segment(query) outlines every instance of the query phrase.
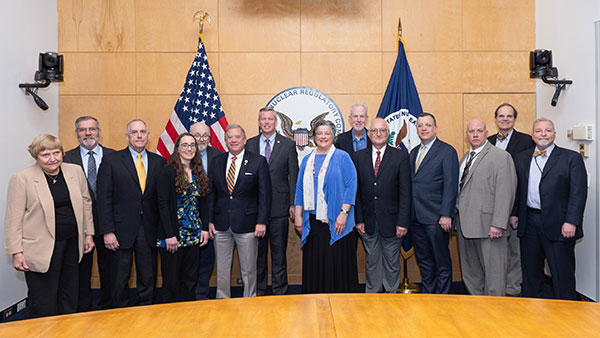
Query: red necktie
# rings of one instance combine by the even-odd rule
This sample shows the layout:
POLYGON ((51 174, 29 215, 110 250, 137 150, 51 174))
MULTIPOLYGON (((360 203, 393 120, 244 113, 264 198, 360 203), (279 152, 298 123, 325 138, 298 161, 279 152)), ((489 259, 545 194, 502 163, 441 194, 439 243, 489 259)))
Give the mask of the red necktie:
POLYGON ((381 151, 377 151, 377 156, 375 161, 374 170, 375 176, 377 176, 381 161, 380 152, 381 151))

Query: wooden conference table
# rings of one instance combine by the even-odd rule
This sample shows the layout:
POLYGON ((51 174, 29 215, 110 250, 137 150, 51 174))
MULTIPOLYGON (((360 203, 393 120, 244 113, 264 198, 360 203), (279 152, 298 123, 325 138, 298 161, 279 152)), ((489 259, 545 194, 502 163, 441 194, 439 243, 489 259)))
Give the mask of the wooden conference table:
POLYGON ((192 337, 247 337, 501 337, 600 337, 600 304, 594 303, 518 298, 446 295, 394 294, 319 294, 315 295, 273 296, 245 299, 213 300, 167 304, 83 313, 0 324, 0 337, 192 337))

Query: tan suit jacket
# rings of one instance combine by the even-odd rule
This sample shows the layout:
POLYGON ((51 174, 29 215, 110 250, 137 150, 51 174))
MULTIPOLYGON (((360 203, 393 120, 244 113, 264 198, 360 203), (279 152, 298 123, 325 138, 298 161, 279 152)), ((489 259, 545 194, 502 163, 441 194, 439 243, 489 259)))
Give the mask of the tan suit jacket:
MULTIPOLYGON (((517 179, 515 169, 511 155, 507 152, 498 148, 487 142, 472 164, 458 197, 458 206, 461 230, 466 238, 487 238, 491 226, 503 229, 503 236, 505 236, 516 193, 517 179)), ((468 157, 468 151, 461 160, 461 166, 468 157)))
MULTIPOLYGON (((13 254, 22 252, 31 271, 43 273, 48 271, 51 258, 53 253, 55 237, 55 212, 53 199, 44 174, 41 167, 37 163, 11 176, 9 183, 7 197, 4 230, 5 254, 13 254)), ((64 163, 61 166, 68 189, 78 227, 79 261, 82 257, 85 243, 85 236, 94 234, 92 207, 87 181, 84 173, 79 165, 64 163)))

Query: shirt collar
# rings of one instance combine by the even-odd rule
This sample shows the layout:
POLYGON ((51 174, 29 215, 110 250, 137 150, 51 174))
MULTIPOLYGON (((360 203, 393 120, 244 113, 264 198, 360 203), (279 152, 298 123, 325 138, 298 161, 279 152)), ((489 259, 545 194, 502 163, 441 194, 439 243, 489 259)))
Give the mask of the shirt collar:
MULTIPOLYGON (((236 157, 236 159, 240 159, 244 157, 245 151, 245 149, 243 149, 236 157)), ((233 156, 232 154, 228 152, 228 160, 232 160, 233 156)))
MULTIPOLYGON (((84 147, 80 145, 80 153, 82 157, 88 154, 90 150, 89 150, 84 147)), ((99 144, 97 144, 91 151, 96 155, 100 154, 101 150, 101 148, 99 144)))
MULTIPOLYGON (((543 157, 548 158, 550 157, 551 153, 555 147, 555 144, 553 143, 545 149, 543 151, 546 151, 546 156, 543 157)), ((536 146, 534 151, 541 151, 538 147, 539 146, 536 146)))
POLYGON ((421 143, 421 147, 424 146, 428 149, 429 148, 430 148, 433 143, 434 143, 436 139, 437 141, 437 137, 435 137, 427 143, 421 143))
POLYGON ((260 138, 262 142, 267 142, 264 140, 269 139, 271 146, 274 142, 276 137, 276 133, 274 133, 269 137, 268 138, 263 135, 265 134, 261 134, 260 138))
POLYGON ((488 142, 486 139, 485 143, 476 149, 470 148, 469 152, 473 152, 474 150, 475 154, 479 154, 481 152, 488 142))
POLYGON ((378 150, 378 149, 375 148, 377 147, 372 146, 372 154, 375 155, 376 155, 377 151, 380 151, 380 156, 384 156, 382 155, 384 154, 387 147, 387 144, 385 144, 382 148, 378 150))
MULTIPOLYGON (((137 157, 138 152, 135 150, 130 146, 128 146, 128 148, 132 156, 137 157)), ((141 154, 143 158, 146 154, 146 149, 142 149, 144 150, 138 154, 141 154)))

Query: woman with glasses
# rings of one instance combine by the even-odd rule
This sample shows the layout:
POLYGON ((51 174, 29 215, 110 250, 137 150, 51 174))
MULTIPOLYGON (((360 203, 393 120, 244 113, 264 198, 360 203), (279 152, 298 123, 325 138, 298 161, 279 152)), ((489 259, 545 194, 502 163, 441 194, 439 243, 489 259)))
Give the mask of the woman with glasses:
POLYGON ((206 217, 207 211, 205 197, 208 193, 208 179, 203 168, 201 157, 197 147, 196 139, 190 133, 182 133, 176 140, 174 150, 169 159, 169 164, 164 167, 160 174, 157 187, 161 225, 157 242, 161 257, 161 269, 163 281, 162 292, 162 302, 195 301, 195 290, 198 278, 199 260, 199 253, 200 247, 206 245, 208 241, 208 232, 203 230, 203 226, 207 227, 206 217))

